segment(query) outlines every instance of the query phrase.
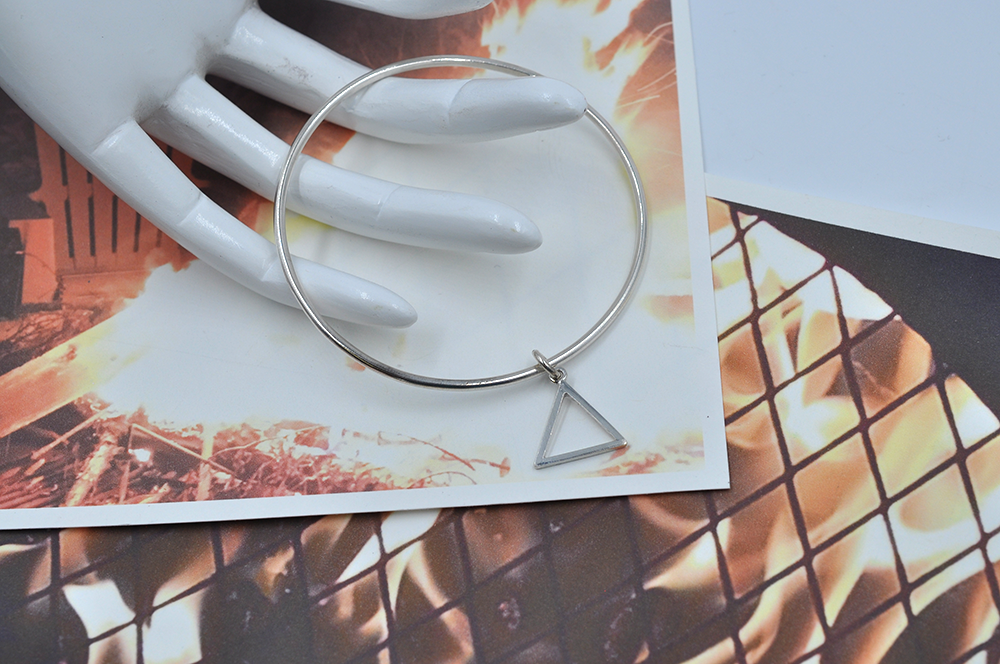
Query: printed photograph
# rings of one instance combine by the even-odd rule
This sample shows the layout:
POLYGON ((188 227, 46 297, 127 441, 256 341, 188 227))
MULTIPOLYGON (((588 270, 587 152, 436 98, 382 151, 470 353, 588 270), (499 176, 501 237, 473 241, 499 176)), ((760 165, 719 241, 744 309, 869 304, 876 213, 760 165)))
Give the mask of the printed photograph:
MULTIPOLYGON (((626 449, 542 471, 532 467, 555 391, 545 378, 499 390, 456 394, 399 384, 366 368, 326 342, 299 310, 269 302, 212 270, 104 185, 2 95, 0 231, 0 511, 0 525, 104 525, 227 518, 236 514, 217 500, 303 498, 302 502, 248 503, 247 514, 276 516, 453 506, 725 487, 728 481, 707 251, 703 257, 689 251, 705 235, 702 221, 691 240, 680 136, 684 112, 678 96, 673 26, 669 0, 503 1, 474 12, 430 20, 395 19, 327 2, 264 3, 263 9, 286 25, 369 67, 432 53, 463 53, 509 60, 578 86, 623 135, 645 180, 652 240, 639 291, 623 316, 599 342, 566 365, 569 382, 630 441, 626 449), (191 512, 121 512, 112 508, 189 502, 191 512), (110 508, 73 513, 75 507, 110 508)), ((546 240, 538 251, 511 257, 406 247, 361 237, 291 214, 288 234, 294 253, 385 285, 410 300, 419 313, 418 323, 403 331, 345 323, 339 329, 370 354, 409 371, 432 375, 484 377, 533 365, 532 348, 554 355, 596 323, 622 286, 634 249, 634 214, 620 164, 596 130, 584 120, 569 127, 493 142, 464 145, 402 146, 327 124, 308 146, 307 153, 349 170, 413 185, 476 193, 483 183, 497 187, 486 192, 536 217, 546 240)), ((200 190, 252 229, 273 240, 271 203, 163 142, 159 147, 200 190)), ((268 129, 290 142, 307 116, 217 76, 207 82, 268 129)), ((584 414, 569 412, 554 454, 606 441, 584 414)), ((470 70, 419 71, 421 77, 468 77, 470 70)))

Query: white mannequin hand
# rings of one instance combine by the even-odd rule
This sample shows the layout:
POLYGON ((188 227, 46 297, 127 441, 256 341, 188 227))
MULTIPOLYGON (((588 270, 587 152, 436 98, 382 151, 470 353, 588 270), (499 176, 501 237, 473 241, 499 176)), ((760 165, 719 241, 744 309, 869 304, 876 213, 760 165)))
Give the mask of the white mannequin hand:
MULTIPOLYGON (((332 94, 366 70, 264 15, 252 0, 97 0, 83 4, 49 0, 0 0, 0 85, 34 120, 120 197, 205 262, 249 288, 276 301, 294 305, 272 245, 209 200, 170 161, 149 137, 156 137, 262 195, 272 198, 278 172, 289 148, 205 82, 205 74, 214 73, 310 113, 332 94)), ((542 240, 536 227, 521 214, 503 204, 471 196, 405 187, 345 171, 312 159, 301 159, 292 186, 290 207, 327 223, 364 235, 428 247, 510 253, 532 250, 542 240)), ((338 110, 331 119, 347 127, 392 140, 422 142, 489 139, 558 126, 579 119, 587 103, 575 89, 547 78, 470 80, 384 80, 338 110)), ((296 269, 319 310, 326 315, 359 323, 394 326, 411 325, 416 315, 408 303, 383 287, 299 258, 296 269)), ((340 0, 348 4, 398 16, 425 18, 472 10, 488 4, 487 0, 340 0)))

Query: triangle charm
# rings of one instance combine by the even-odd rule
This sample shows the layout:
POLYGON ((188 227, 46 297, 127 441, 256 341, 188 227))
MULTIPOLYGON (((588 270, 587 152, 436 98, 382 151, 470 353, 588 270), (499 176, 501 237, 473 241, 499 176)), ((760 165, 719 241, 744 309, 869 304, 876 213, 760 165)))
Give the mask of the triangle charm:
POLYGON ((619 431, 614 427, 564 379, 557 381, 558 389, 548 420, 534 465, 536 470, 586 458, 626 447, 628 443, 619 431), (608 433, 612 436, 612 440, 601 444, 551 456, 549 456, 565 410, 567 396, 574 401, 608 433))

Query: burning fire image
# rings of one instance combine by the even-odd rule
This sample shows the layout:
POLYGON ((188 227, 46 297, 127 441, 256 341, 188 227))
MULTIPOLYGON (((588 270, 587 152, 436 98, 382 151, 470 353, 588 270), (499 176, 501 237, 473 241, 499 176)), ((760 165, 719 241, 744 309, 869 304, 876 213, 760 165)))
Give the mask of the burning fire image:
MULTIPOLYGON (((25 218, 10 223, 19 236, 22 277, 9 290, 21 300, 11 321, 0 321, 0 394, 5 405, 0 414, 1 509, 149 504, 469 485, 512 478, 511 451, 494 444, 459 454, 436 434, 419 437, 344 425, 319 418, 329 409, 324 402, 307 414, 263 416, 236 389, 239 378, 228 381, 230 409, 220 406, 220 393, 189 401, 202 408, 176 408, 176 392, 195 388, 147 378, 155 367, 154 351, 181 333, 149 322, 162 313, 154 296, 167 282, 175 299, 203 287, 192 274, 205 268, 95 180, 50 138, 29 125, 15 130, 38 138, 9 148, 26 155, 17 163, 27 175, 19 191, 25 218)), ((411 21, 378 19, 378 25, 395 38, 372 39, 372 15, 335 6, 301 26, 302 16, 279 7, 270 8, 291 25, 335 45, 337 50, 372 66, 425 52, 465 52, 506 58, 553 73, 583 70, 592 87, 586 92, 594 105, 615 110, 615 121, 638 146, 635 157, 646 176, 652 222, 667 230, 684 246, 683 182, 669 2, 498 2, 480 12, 433 21, 416 29, 411 21), (557 55, 544 45, 544 31, 563 24, 579 49, 557 55), (389 46, 407 43, 405 53, 389 46)), ((627 451, 609 458, 592 476, 663 472, 700 467, 704 460, 699 430, 683 431, 652 449, 627 451)), ((247 192, 184 155, 165 149, 184 172, 241 220, 267 234, 272 204, 247 192)), ((678 291, 646 303, 653 316, 686 331, 693 327, 690 279, 685 260, 670 260, 668 279, 678 291)), ((303 115, 220 82, 221 87, 277 133, 291 137, 303 115)), ((310 149, 328 160, 344 150, 351 133, 330 124, 310 149)), ((232 366, 206 372, 206 377, 232 374, 232 366)), ((12 109, 11 133, 24 120, 12 109)), ((184 345, 184 353, 198 355, 199 347, 184 345)))

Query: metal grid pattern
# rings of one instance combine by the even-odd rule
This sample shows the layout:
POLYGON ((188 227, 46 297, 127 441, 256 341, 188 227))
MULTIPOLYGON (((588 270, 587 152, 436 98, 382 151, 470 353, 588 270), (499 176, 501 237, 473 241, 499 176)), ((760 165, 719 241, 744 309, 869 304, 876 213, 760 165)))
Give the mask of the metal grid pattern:
POLYGON ((374 515, 234 524, 5 534, 0 585, 0 643, 9 661, 82 662, 99 651, 99 661, 175 662, 153 648, 160 616, 172 615, 178 640, 188 623, 203 662, 678 662, 712 651, 714 661, 756 662, 867 661, 872 632, 889 634, 884 662, 997 662, 1000 638, 956 637, 996 623, 1000 594, 994 564, 1000 522, 982 509, 981 466, 997 445, 998 431, 971 439, 955 411, 955 378, 937 361, 926 374, 874 403, 864 390, 872 382, 865 349, 903 324, 894 312, 860 324, 845 313, 843 274, 827 261, 798 281, 763 295, 762 275, 754 275, 752 234, 767 223, 734 211, 714 257, 718 267, 736 255, 749 295, 748 313, 720 332, 720 344, 747 335, 761 389, 727 411, 727 426, 733 438, 754 418, 766 424, 768 445, 747 454, 733 446, 733 490, 712 492, 446 511, 406 536, 388 519, 374 515), (777 312, 789 312, 798 293, 827 278, 836 302, 836 343, 805 358, 790 372, 777 366, 768 331, 777 312), (795 444, 782 396, 834 362, 842 368, 833 388, 857 413, 850 425, 804 454, 795 444), (906 472, 885 466, 882 426, 904 420, 908 406, 936 394, 952 441, 952 450, 906 472), (900 525, 911 502, 928 492, 966 506, 975 537, 964 539, 945 529, 936 555, 914 554, 900 525), (818 519, 805 479, 817 469, 826 475, 847 449, 858 449, 873 498, 840 509, 836 518, 818 519), (864 568, 855 539, 883 533, 889 574, 851 577, 846 598, 831 598, 829 561, 846 547, 864 568), (78 588, 95 588, 112 581, 119 599, 94 601, 97 617, 81 618, 83 603, 73 599, 78 588), (970 564, 973 571, 938 590, 939 580, 970 564), (952 476, 963 489, 959 494, 941 494, 939 483, 952 476))
MULTIPOLYGON (((782 463, 781 474, 720 511, 713 496, 706 496, 713 523, 737 514, 774 490, 786 492, 802 556, 785 570, 736 599, 723 553, 719 548, 720 569, 728 603, 737 607, 754 601, 785 578, 803 572, 808 585, 808 599, 822 632, 822 643, 788 659, 795 662, 808 662, 818 655, 836 652, 838 642, 847 641, 892 610, 902 609, 908 629, 903 640, 897 642, 896 661, 945 661, 931 639, 956 626, 921 624, 911 601, 915 591, 970 555, 980 556, 993 611, 1000 603, 1000 592, 989 550, 989 541, 1000 529, 986 529, 970 472, 969 457, 996 439, 997 431, 977 440, 964 440, 959 432, 946 383, 951 374, 947 366, 935 361, 929 375, 875 409, 862 397, 863 370, 857 358, 858 350, 900 319, 894 311, 858 330, 850 329, 834 265, 827 261, 820 268, 767 302, 761 302, 747 239, 755 227, 767 223, 753 215, 743 215, 733 206, 730 219, 734 227, 733 238, 715 251, 713 261, 732 249, 741 255, 751 299, 751 313, 719 333, 721 342, 748 329, 752 336, 765 390, 749 404, 726 414, 727 429, 733 426, 759 406, 767 410, 782 463), (831 624, 813 562, 870 523, 885 527, 897 577, 898 591, 885 597, 851 620, 831 624), (939 563, 917 575, 909 572, 895 532, 894 509, 945 473, 957 470, 965 494, 946 497, 958 501, 967 500, 978 534, 977 540, 951 553, 939 563), (815 280, 829 276, 837 303, 836 320, 841 342, 784 380, 775 377, 762 331, 762 320, 815 280), (879 501, 871 509, 851 515, 847 523, 818 543, 811 537, 795 480, 813 464, 859 437, 879 501), (937 392, 955 445, 952 453, 905 486, 889 491, 885 475, 896 469, 882 467, 873 439, 872 429, 929 389, 937 392), (839 357, 847 393, 857 412, 857 423, 806 457, 793 461, 776 398, 785 388, 839 357)), ((997 641, 995 636, 958 655, 954 661, 968 661, 989 650, 991 662, 997 660, 997 641)), ((730 627, 737 661, 749 661, 736 624, 730 627)), ((955 615, 959 626, 966 617, 955 615)))

